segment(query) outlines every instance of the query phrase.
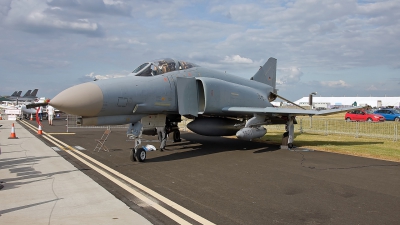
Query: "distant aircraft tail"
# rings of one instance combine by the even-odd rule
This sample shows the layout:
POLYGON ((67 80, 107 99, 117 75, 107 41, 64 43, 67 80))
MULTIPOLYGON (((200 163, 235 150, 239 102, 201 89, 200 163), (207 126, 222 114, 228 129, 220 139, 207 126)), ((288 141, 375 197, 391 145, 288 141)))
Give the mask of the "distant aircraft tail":
POLYGON ((266 84, 274 88, 274 93, 276 93, 276 73, 277 63, 277 59, 271 57, 268 60, 257 72, 251 79, 252 80, 266 84))
POLYGON ((19 91, 16 95, 16 97, 20 97, 22 92, 23 91, 19 91))
POLYGON ((10 96, 17 96, 17 91, 13 91, 15 92, 10 96))
POLYGON ((24 95, 23 97, 26 97, 30 95, 31 94, 31 90, 28 90, 24 95))
POLYGON ((39 89, 34 89, 30 95, 30 96, 35 97, 36 97, 38 90, 39 89))

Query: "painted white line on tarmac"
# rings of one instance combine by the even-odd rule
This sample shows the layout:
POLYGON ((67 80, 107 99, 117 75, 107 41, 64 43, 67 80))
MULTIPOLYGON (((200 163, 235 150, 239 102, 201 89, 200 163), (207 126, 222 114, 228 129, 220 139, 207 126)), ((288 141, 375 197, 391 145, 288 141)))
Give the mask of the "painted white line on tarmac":
MULTIPOLYGON (((65 151, 101 174, 140 199, 165 215, 177 222, 181 224, 190 224, 175 214, 166 209, 148 198, 140 193, 133 189, 106 173, 102 170, 94 166, 90 163, 78 156, 77 157, 77 153, 91 162, 96 164, 100 167, 123 180, 124 180, 157 199, 178 211, 202 224, 215 224, 210 221, 181 206, 165 197, 152 190, 128 177, 101 163, 85 154, 75 150, 74 148, 50 135, 44 131, 43 134, 49 137, 43 136, 52 143, 64 150, 64 148, 54 142, 55 141, 61 144, 73 151, 65 151), (55 140, 51 142, 50 138, 55 140), (71 153, 74 152, 75 154, 71 153)), ((23 123, 30 127, 34 129, 34 126, 26 122, 23 123)))
MULTIPOLYGON (((138 192, 122 182, 118 180, 112 176, 95 166, 88 162, 84 159, 80 157, 73 153, 79 153, 79 151, 66 151, 66 152, 74 157, 91 168, 105 177, 119 186, 135 196, 141 200, 165 215, 170 218, 176 222, 180 224, 191 224, 177 215, 168 210, 155 202, 151 200, 142 194, 138 192)), ((107 171, 107 168, 103 168, 106 169, 107 171)))
POLYGON ((117 176, 133 185, 152 196, 157 199, 161 201, 180 212, 193 219, 203 224, 215 224, 210 221, 198 215, 187 209, 172 201, 165 197, 150 189, 143 185, 124 175, 118 172, 113 169, 108 167, 94 159, 78 151, 75 151, 89 160, 103 168, 107 167, 109 169, 105 169, 117 176))

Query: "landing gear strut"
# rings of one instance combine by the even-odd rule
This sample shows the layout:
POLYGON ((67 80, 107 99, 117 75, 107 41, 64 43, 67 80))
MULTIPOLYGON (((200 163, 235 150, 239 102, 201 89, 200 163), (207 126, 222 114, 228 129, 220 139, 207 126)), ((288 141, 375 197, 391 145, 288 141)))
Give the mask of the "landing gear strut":
MULTIPOLYGON (((143 126, 141 120, 135 123, 130 125, 127 132, 127 137, 134 141, 134 147, 131 149, 129 157, 131 161, 135 161, 144 162, 146 159, 147 151, 153 151, 157 149, 151 145, 142 146, 141 148, 143 129, 146 135, 155 135, 159 134, 158 130, 150 127, 150 129, 143 126)), ((164 123, 165 129, 162 129, 163 137, 159 141, 164 143, 161 148, 165 147, 166 138, 169 133, 173 133, 173 142, 179 142, 181 141, 179 128, 176 122, 171 122, 167 119, 165 123, 164 123)), ((154 140, 142 140, 145 142, 159 142, 154 140)), ((157 128, 164 128, 163 125, 157 128)), ((148 122, 142 122, 145 124, 148 122)))
POLYGON ((176 142, 181 142, 180 133, 180 131, 179 130, 175 130, 173 133, 173 141, 176 142))
POLYGON ((281 149, 290 149, 294 148, 293 142, 294 136, 294 121, 295 117, 293 116, 289 116, 288 120, 285 127, 286 132, 283 135, 281 149))
POLYGON ((135 161, 144 162, 146 159, 146 151, 143 147, 139 147, 140 143, 141 145, 141 140, 142 136, 143 126, 141 123, 142 122, 136 122, 135 124, 131 124, 128 129, 127 134, 127 135, 129 139, 133 139, 135 144, 134 143, 134 148, 131 149, 129 158, 130 158, 131 161, 135 161))
POLYGON ((287 123, 287 129, 289 133, 288 138, 288 146, 290 149, 293 148, 294 131, 294 121, 295 117, 293 116, 289 116, 289 119, 287 123))

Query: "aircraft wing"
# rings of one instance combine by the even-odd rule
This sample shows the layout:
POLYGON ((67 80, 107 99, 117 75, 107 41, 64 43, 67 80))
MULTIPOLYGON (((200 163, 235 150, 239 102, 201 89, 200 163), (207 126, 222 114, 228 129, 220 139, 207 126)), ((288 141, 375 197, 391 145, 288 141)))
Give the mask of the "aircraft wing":
POLYGON ((355 109, 364 108, 361 106, 357 106, 359 107, 353 107, 338 109, 323 110, 319 111, 315 110, 308 110, 298 109, 284 108, 268 107, 264 108, 248 107, 226 107, 221 110, 224 112, 228 112, 236 114, 247 114, 251 115, 255 113, 262 114, 266 114, 287 115, 292 115, 296 116, 307 115, 311 116, 318 115, 327 115, 336 113, 341 112, 350 111, 355 109))

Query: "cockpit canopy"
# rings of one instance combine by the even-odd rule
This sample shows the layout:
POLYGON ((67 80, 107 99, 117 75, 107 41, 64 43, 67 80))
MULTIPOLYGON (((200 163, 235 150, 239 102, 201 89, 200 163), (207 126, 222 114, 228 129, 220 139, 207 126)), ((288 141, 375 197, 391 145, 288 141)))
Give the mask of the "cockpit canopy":
POLYGON ((152 60, 154 61, 144 63, 142 64, 138 67, 132 72, 134 76, 154 76, 166 73, 177 70, 183 70, 195 67, 199 67, 196 64, 185 61, 177 61, 170 58, 163 58, 165 59, 152 60))

